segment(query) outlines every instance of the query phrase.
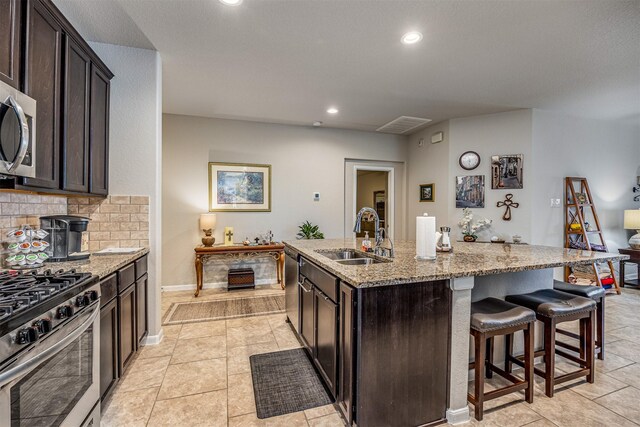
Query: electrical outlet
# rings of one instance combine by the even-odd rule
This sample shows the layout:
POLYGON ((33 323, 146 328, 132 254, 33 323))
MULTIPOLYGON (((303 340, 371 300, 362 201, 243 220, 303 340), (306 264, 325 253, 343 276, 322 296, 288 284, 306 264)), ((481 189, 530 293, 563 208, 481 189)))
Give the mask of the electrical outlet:
POLYGON ((313 200, 316 201, 320 201, 320 193, 318 192, 314 192, 313 195, 313 200))
POLYGON ((561 199, 557 198, 551 198, 550 201, 550 207, 555 208, 560 208, 561 206, 561 199))

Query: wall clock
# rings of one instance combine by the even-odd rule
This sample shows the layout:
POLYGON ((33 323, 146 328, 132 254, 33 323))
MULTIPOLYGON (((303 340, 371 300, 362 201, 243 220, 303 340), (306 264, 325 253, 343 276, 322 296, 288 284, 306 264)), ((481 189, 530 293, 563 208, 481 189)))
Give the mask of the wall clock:
POLYGON ((478 153, 474 151, 467 151, 461 155, 459 159, 459 163, 462 168, 466 170, 472 170, 478 167, 480 163, 480 157, 478 153))

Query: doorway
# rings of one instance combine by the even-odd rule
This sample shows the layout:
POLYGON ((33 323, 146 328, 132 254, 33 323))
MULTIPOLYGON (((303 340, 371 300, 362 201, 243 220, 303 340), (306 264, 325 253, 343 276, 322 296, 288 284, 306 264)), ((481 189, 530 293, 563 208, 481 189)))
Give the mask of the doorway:
MULTIPOLYGON (((388 189, 389 171, 373 170, 357 170, 356 177, 356 196, 355 213, 364 207, 370 207, 374 209, 379 217, 380 227, 385 229, 385 234, 388 234, 388 214, 387 212, 389 207, 388 198, 389 193, 388 189)), ((375 222, 372 216, 364 216, 360 233, 356 233, 356 237, 364 237, 366 231, 371 238, 375 235, 375 222)))

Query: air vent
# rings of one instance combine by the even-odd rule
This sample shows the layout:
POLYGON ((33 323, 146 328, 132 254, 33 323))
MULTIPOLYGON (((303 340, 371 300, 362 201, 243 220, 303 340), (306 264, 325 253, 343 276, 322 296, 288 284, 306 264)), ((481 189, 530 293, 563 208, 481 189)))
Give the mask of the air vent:
POLYGON ((431 119, 420 118, 407 116, 401 116, 384 125, 377 129, 378 132, 381 132, 400 135, 405 134, 427 123, 431 122, 431 119))

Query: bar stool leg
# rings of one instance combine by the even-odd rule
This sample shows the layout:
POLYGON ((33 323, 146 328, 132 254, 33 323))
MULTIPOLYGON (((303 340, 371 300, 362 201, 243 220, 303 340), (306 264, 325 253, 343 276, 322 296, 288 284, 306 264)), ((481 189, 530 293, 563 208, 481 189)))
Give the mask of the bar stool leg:
POLYGON ((605 345, 604 340, 604 296, 596 303, 596 314, 597 318, 596 323, 597 332, 596 337, 597 343, 600 349, 598 355, 598 359, 604 360, 604 349, 605 345))
POLYGON ((595 377, 595 359, 594 355, 595 343, 594 335, 595 325, 595 315, 594 311, 591 311, 590 316, 582 320, 586 320, 586 358, 587 368, 589 369, 589 373, 587 376, 587 381, 590 383, 594 383, 595 377))
POLYGON ((512 364, 511 359, 513 352, 513 334, 509 334, 505 335, 505 366, 504 370, 508 373, 512 373, 512 368, 513 362, 512 364))
POLYGON ((486 340, 486 355, 485 370, 486 378, 491 379, 493 376, 493 372, 490 367, 490 364, 493 364, 493 357, 494 341, 494 337, 491 337, 486 340))
POLYGON ((534 345, 535 347, 534 338, 534 328, 535 322, 531 322, 524 331, 525 351, 524 358, 525 356, 525 380, 529 384, 525 390, 525 398, 528 403, 532 403, 534 394, 534 384, 535 380, 534 375, 534 345))
POLYGON ((580 319, 579 322, 579 350, 580 348, 579 354, 581 359, 585 359, 586 339, 586 330, 587 324, 586 319, 580 319))
POLYGON ((554 319, 545 318, 543 319, 544 327, 544 344, 545 354, 544 358, 545 362, 545 394, 550 398, 554 396, 555 364, 555 345, 556 325, 554 319))
POLYGON ((481 333, 475 334, 475 367, 474 371, 475 375, 475 398, 476 402, 474 406, 475 412, 475 418, 480 422, 483 418, 484 392, 485 360, 486 355, 485 354, 486 350, 485 343, 486 339, 485 334, 481 333))

